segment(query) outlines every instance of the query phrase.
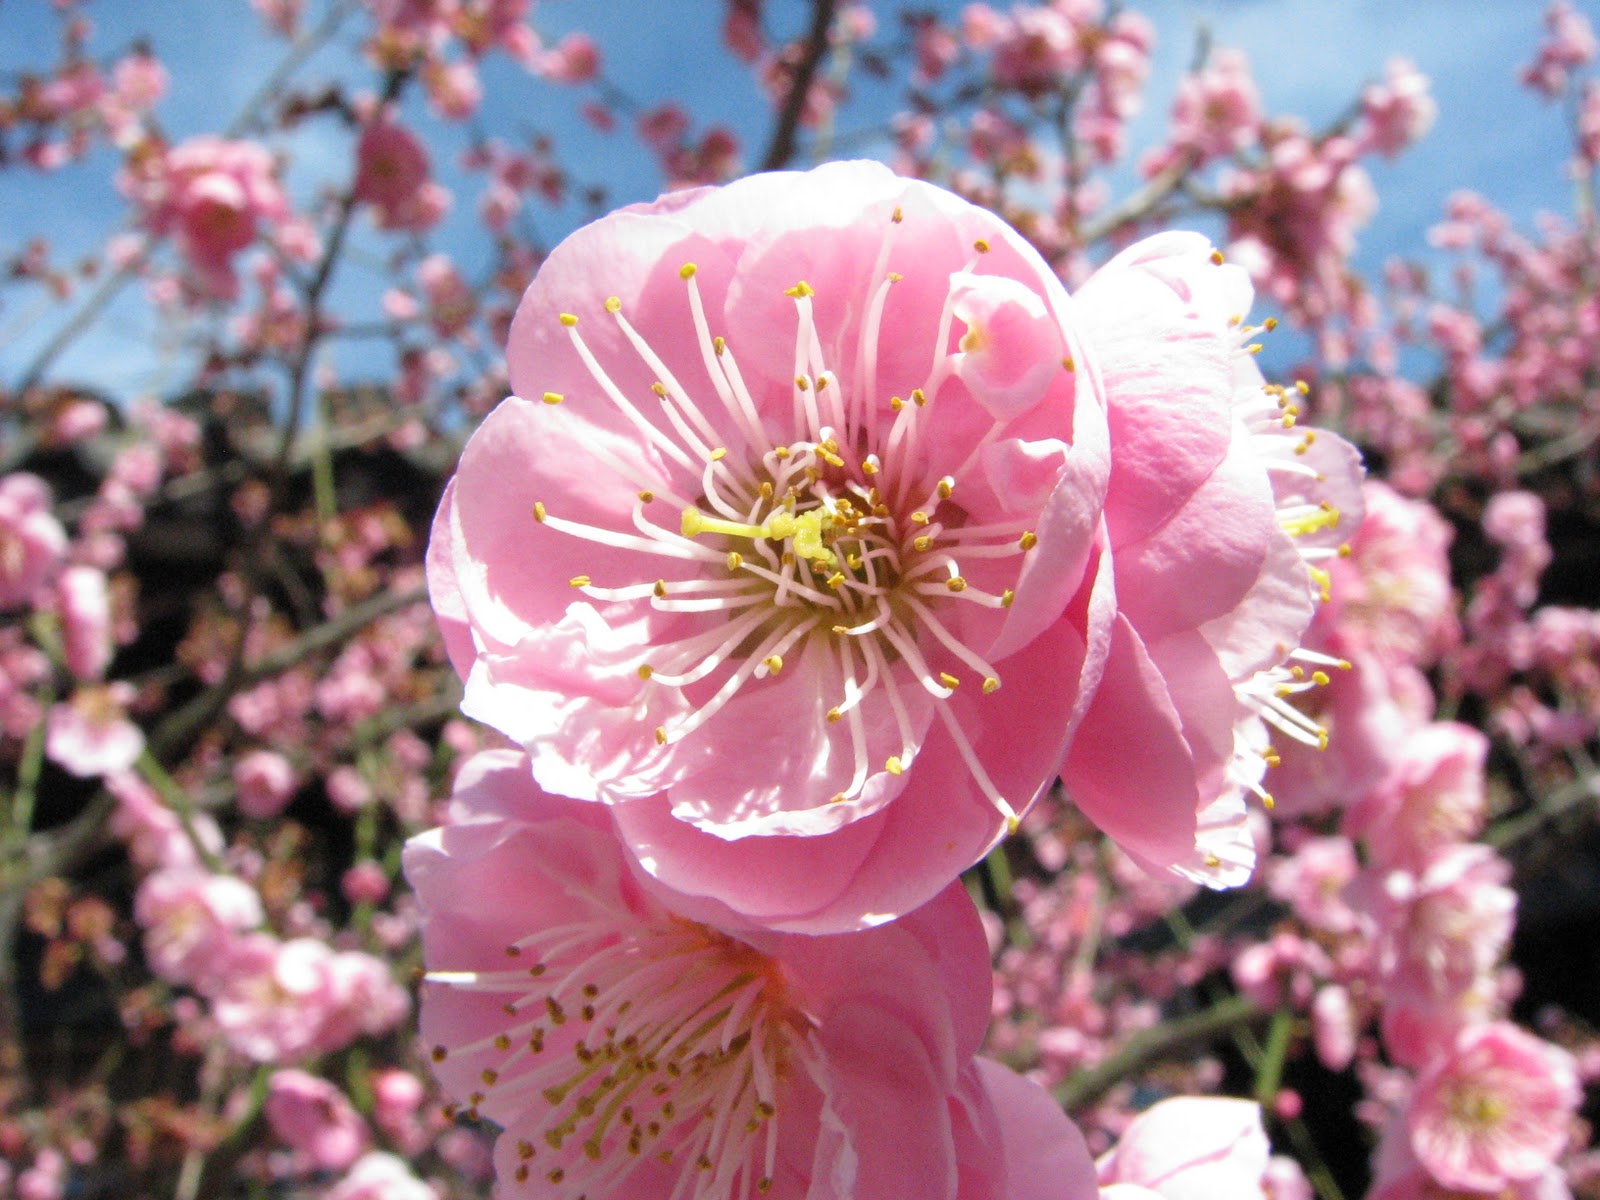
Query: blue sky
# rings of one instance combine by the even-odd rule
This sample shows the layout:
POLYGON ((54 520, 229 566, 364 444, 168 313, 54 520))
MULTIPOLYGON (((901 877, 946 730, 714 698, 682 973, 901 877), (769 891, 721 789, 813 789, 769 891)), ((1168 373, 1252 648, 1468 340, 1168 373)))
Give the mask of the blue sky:
MULTIPOLYGON (((1216 44, 1240 47, 1249 56, 1269 112, 1302 114, 1314 127, 1338 115, 1363 81, 1378 77, 1390 55, 1406 55, 1431 77, 1441 114, 1429 138, 1394 164, 1373 165, 1381 211, 1360 237, 1359 264, 1372 269, 1394 254, 1425 254, 1425 233, 1454 189, 1478 189, 1525 226, 1537 210, 1571 211, 1570 185, 1563 176, 1566 117, 1511 82, 1539 39, 1542 2, 1525 0, 1144 0, 1130 5, 1152 18, 1158 33, 1154 77, 1131 143, 1141 149, 1159 138, 1178 71, 1190 60, 1197 31, 1206 26, 1216 44)), ((535 20, 549 41, 576 27, 591 32, 602 47, 608 75, 645 106, 675 98, 703 120, 727 123, 745 138, 749 160, 759 156, 768 129, 768 108, 746 71, 719 49, 720 0, 543 0, 535 20)), ((95 0, 87 8, 99 28, 91 47, 109 54, 145 33, 172 72, 173 86, 158 115, 174 139, 217 129, 229 121, 282 55, 282 43, 263 36, 245 0, 95 0)), ((527 130, 548 132, 576 176, 606 184, 615 204, 652 197, 660 182, 642 152, 626 136, 598 136, 574 115, 588 91, 545 84, 501 57, 486 70, 485 128, 514 141, 527 130)), ((103 152, 87 163, 48 177, 14 167, 0 173, 0 253, 11 253, 30 237, 46 233, 67 257, 92 253, 123 216, 111 182, 114 158, 103 152)), ((94 383, 122 399, 160 392, 181 382, 184 361, 174 348, 159 345, 156 327, 133 288, 57 368, 54 378, 94 383)), ((10 380, 64 315, 30 292, 9 288, 0 293, 0 378, 10 380)), ((0 71, 54 56, 55 23, 46 0, 0 0, 0 71)), ((331 130, 295 142, 297 187, 344 181, 349 143, 331 130)), ((372 314, 383 283, 369 256, 382 252, 382 239, 364 234, 367 262, 359 253, 343 268, 336 297, 351 313, 372 314)), ((470 184, 441 240, 471 270, 484 253, 472 229, 470 184)), ((866 85, 839 125, 846 132, 883 119, 891 94, 866 85)), ((340 74, 356 48, 351 41, 333 45, 306 65, 299 78, 309 81, 340 74)), ((772 20, 799 28, 808 6, 798 0, 767 0, 772 20)), ((574 211, 539 211, 539 232, 552 240, 579 219, 574 211)), ((874 0, 886 35, 900 4, 874 0)), ((919 0, 919 6, 959 12, 957 0, 919 0)), ((1600 0, 1580 0, 1580 7, 1600 25, 1600 0)), ((446 155, 435 163, 450 183, 446 155)))

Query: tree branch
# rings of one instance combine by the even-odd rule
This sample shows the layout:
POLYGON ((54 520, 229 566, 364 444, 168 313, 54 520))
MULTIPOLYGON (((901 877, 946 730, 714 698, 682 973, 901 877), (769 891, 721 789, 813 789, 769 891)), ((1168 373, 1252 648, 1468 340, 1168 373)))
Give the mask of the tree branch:
POLYGON ((806 101, 829 43, 829 35, 835 12, 836 0, 814 0, 812 23, 799 61, 794 65, 791 84, 760 169, 766 171, 781 169, 795 154, 799 122, 806 101))

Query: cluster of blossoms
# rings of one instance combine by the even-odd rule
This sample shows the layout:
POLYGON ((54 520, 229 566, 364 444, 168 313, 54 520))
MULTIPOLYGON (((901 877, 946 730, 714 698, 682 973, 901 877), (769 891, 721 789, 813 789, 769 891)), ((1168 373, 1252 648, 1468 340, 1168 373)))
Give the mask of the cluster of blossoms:
POLYGON ((1276 113, 1240 52, 1203 41, 1180 76, 1160 141, 1134 144, 1159 30, 1133 7, 1096 1, 655 5, 746 70, 755 112, 684 98, 577 28, 578 9, 516 0, 254 0, 231 16, 243 57, 282 56, 243 111, 196 125, 161 63, 174 31, 109 48, 90 0, 52 0, 61 53, 0 80, 0 182, 118 197, 125 230, 85 253, 64 227, 0 251, 7 377, 0 385, 0 1200, 277 1194, 332 1200, 469 1200, 474 1197, 948 1197, 952 1200, 1569 1200, 1598 1194, 1589 1123, 1600 1052, 1591 976, 1593 824, 1600 743, 1600 597, 1594 593, 1596 225, 1587 208, 1600 151, 1595 35, 1576 4, 1553 2, 1522 82, 1570 117, 1578 214, 1523 232, 1482 197, 1454 196, 1432 236, 1449 288, 1415 263, 1363 280, 1351 253, 1376 204, 1368 167, 1426 134, 1436 110, 1418 67, 1382 57, 1331 127, 1276 113), (140 303, 156 324, 164 402, 65 383, 140 303), (729 179, 866 144, 891 158, 729 179), (1307 352, 1293 386, 1269 383, 1284 340, 1307 352), (1257 292, 1308 338, 1250 322, 1257 292), (659 184, 667 194, 545 241, 659 184))
MULTIPOLYGON (((800 175, 770 175, 612 215, 574 234, 546 259, 518 310, 507 350, 513 396, 471 437, 435 522, 429 553, 430 593, 465 688, 463 710, 515 740, 526 757, 489 757, 458 785, 455 822, 408 851, 430 968, 422 1018, 448 1088, 501 1127, 500 1176, 566 1195, 608 1193, 640 1170, 701 1173, 694 1195, 799 1194, 825 1180, 857 1197, 908 1187, 903 1147, 917 1137, 918 1193, 953 1195, 986 1142, 994 1176, 1021 1188, 1018 1147, 945 1120, 977 1044, 936 1001, 973 988, 940 973, 988 970, 971 908, 954 877, 986 854, 1058 775, 1083 811, 1148 867, 1218 884, 1242 883, 1255 861, 1245 799, 1260 789, 1272 731, 1317 745, 1326 735, 1286 701, 1348 663, 1296 650, 1343 520, 1359 516, 1358 463, 1340 438, 1295 426, 1297 392, 1263 382, 1248 351, 1249 282, 1197 235, 1166 235, 1129 248, 1070 298, 1028 245, 987 212, 871 163, 841 163, 800 175), (960 920, 974 929, 920 987, 913 962, 870 973, 845 964, 895 958, 880 942, 960 920), (874 1066, 900 1075, 896 1122, 864 1121, 874 1066)), ((1069 1146, 1064 1119, 1038 1136, 1069 1146)))

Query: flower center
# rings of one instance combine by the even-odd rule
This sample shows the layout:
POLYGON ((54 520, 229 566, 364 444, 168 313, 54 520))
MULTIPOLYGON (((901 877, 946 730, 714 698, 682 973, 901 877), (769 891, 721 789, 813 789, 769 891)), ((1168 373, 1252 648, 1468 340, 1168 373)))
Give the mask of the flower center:
POLYGON ((792 1003, 781 967, 767 955, 714 929, 677 918, 665 918, 657 925, 619 930, 617 921, 604 919, 563 925, 520 939, 505 951, 519 965, 496 971, 435 971, 425 976, 430 983, 502 995, 506 1022, 495 1034, 465 1046, 434 1048, 434 1061, 471 1056, 484 1063, 470 1105, 518 1128, 516 1182, 539 1179, 560 1197, 608 1195, 646 1156, 679 1170, 688 1190, 675 1192, 704 1200, 744 1197, 770 1189, 776 1165, 780 1106, 794 1072, 811 1070, 810 1022, 792 1003))

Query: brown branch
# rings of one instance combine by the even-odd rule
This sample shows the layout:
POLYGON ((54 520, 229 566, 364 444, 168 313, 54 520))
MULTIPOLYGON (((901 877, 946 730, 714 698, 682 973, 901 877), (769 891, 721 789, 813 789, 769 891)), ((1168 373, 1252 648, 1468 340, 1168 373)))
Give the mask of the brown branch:
POLYGON ((814 0, 812 23, 800 59, 793 67, 792 80, 760 170, 776 170, 785 166, 794 155, 800 118, 806 101, 829 43, 829 34, 836 8, 836 0, 814 0))

